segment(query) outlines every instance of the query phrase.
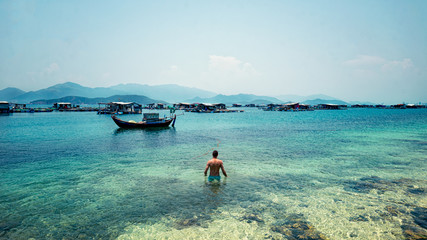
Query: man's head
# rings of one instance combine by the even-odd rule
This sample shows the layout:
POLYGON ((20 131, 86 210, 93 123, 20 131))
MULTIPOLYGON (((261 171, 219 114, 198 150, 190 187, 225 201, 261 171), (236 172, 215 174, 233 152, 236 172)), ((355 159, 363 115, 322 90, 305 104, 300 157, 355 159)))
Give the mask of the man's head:
POLYGON ((212 154, 213 157, 216 158, 217 158, 218 154, 218 151, 216 150, 214 150, 212 154))

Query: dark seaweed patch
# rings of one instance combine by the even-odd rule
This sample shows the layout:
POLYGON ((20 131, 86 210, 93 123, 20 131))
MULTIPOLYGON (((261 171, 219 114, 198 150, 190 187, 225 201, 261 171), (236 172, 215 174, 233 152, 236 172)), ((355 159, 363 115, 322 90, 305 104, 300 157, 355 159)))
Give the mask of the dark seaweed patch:
POLYGON ((418 240, 427 239, 427 231, 423 229, 416 226, 408 225, 403 225, 402 227, 403 233, 406 239, 411 240, 418 240))
POLYGON ((259 223, 264 223, 264 220, 259 216, 255 214, 251 213, 252 214, 247 214, 242 217, 242 219, 248 223, 256 222, 259 223))
POLYGON ((411 213, 414 219, 414 222, 418 224, 421 227, 425 229, 427 229, 427 208, 421 207, 416 207, 411 213))
POLYGON ((421 207, 416 207, 411 211, 411 215, 412 217, 414 222, 410 222, 405 224, 401 226, 403 233, 406 239, 413 240, 423 239, 427 239, 427 208, 421 207))
POLYGON ((353 192, 362 193, 368 193, 372 190, 377 190, 378 194, 382 194, 387 191, 394 191, 397 187, 401 188, 403 187, 408 193, 412 194, 421 195, 426 193, 426 189, 422 188, 414 187, 415 181, 411 179, 406 179, 404 178, 390 181, 376 176, 371 176, 367 177, 363 177, 359 179, 361 180, 355 181, 345 181, 344 190, 353 192))
POLYGON ((271 228, 272 231, 276 232, 281 234, 288 239, 294 240, 299 239, 328 239, 324 235, 317 230, 305 220, 303 218, 302 214, 294 214, 287 217, 283 220, 276 222, 271 228))
POLYGON ((365 215, 360 215, 358 216, 354 216, 349 218, 349 221, 358 222, 364 222, 369 221, 369 218, 365 215))
POLYGON ((407 190, 409 193, 418 195, 418 194, 422 195, 420 194, 425 194, 426 190, 423 188, 408 188, 408 190, 407 190))
POLYGON ((376 182, 367 181, 366 179, 360 179, 360 181, 348 181, 346 182, 346 186, 343 188, 347 191, 355 192, 360 193, 368 193, 372 190, 375 189, 379 192, 377 193, 383 194, 387 189, 385 186, 380 183, 376 182))
POLYGON ((418 140, 414 139, 403 139, 400 141, 412 144, 416 146, 423 147, 423 146, 427 146, 427 141, 418 140))
POLYGON ((205 215, 194 216, 190 218, 182 219, 175 222, 175 228, 179 230, 180 230, 187 227, 196 226, 203 226, 203 224, 207 221, 211 219, 212 218, 208 215, 204 214, 205 215))
POLYGON ((0 222, 0 237, 1 237, 6 234, 6 233, 14 228, 15 228, 21 225, 22 224, 18 221, 15 221, 11 220, 13 221, 4 221, 0 222))
POLYGON ((396 161, 391 161, 390 163, 391 165, 400 166, 407 166, 411 164, 408 162, 398 161, 394 160, 396 161))
POLYGON ((399 211, 396 207, 390 206, 386 206, 385 209, 391 216, 397 216, 401 213, 399 211))

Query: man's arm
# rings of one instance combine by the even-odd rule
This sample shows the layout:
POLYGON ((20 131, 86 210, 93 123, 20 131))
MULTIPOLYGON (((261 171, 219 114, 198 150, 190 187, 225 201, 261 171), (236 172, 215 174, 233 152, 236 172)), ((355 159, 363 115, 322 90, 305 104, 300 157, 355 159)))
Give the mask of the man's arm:
POLYGON ((224 168, 223 163, 221 163, 220 167, 222 171, 222 172, 226 178, 227 177, 228 177, 224 168))
POLYGON ((206 177, 207 173, 207 172, 209 168, 209 162, 208 162, 204 171, 204 174, 206 177))

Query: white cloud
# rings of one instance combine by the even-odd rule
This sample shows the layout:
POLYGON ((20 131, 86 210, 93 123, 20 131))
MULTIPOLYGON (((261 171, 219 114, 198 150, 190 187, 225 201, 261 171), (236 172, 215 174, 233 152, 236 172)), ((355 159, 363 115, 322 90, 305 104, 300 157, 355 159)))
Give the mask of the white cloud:
POLYGON ((396 69, 401 69, 405 70, 410 68, 413 67, 413 63, 411 59, 407 58, 404 59, 400 61, 392 61, 386 62, 386 63, 382 65, 382 70, 386 71, 396 69))
POLYGON ((251 63, 243 61, 232 56, 228 56, 210 55, 209 58, 207 71, 201 72, 199 80, 195 85, 201 88, 208 89, 215 92, 223 94, 235 94, 237 88, 239 92, 251 92, 259 87, 259 82, 260 74, 255 69, 251 63))
POLYGON ((172 65, 170 68, 170 71, 174 72, 178 71, 178 67, 176 65, 172 65))
POLYGON ((111 73, 109 72, 105 72, 104 74, 103 72, 102 78, 105 79, 110 78, 111 77, 111 73))
POLYGON ((406 70, 411 68, 414 66, 412 60, 408 58, 406 58, 402 60, 390 60, 377 56, 360 55, 354 59, 349 60, 345 61, 344 62, 343 64, 350 67, 358 68, 359 70, 368 68, 375 69, 380 69, 383 71, 387 71, 385 72, 396 70, 406 70))
POLYGON ((244 74, 255 74, 256 72, 255 70, 250 63, 244 63, 236 58, 231 56, 222 56, 213 55, 209 56, 209 70, 212 72, 218 73, 239 74, 239 75, 244 74))
POLYGON ((345 65, 353 67, 370 66, 376 66, 384 64, 386 61, 386 60, 382 58, 377 56, 359 55, 357 58, 345 61, 344 64, 345 65))
POLYGON ((51 63, 49 66, 44 69, 43 73, 49 75, 55 72, 60 70, 60 68, 58 64, 56 63, 51 63))

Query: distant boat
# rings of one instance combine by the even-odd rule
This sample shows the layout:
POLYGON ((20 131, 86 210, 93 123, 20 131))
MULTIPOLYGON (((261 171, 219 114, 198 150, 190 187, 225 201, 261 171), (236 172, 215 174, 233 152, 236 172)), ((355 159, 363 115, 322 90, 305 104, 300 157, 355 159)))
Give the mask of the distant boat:
POLYGON ((159 118, 159 114, 157 113, 144 113, 144 116, 143 121, 138 122, 132 121, 125 121, 121 119, 117 118, 115 114, 111 116, 113 120, 118 126, 122 128, 141 129, 149 128, 164 127, 168 127, 172 122, 172 126, 173 128, 175 123, 176 117, 176 115, 172 116, 168 118, 167 117, 163 118, 159 118))

